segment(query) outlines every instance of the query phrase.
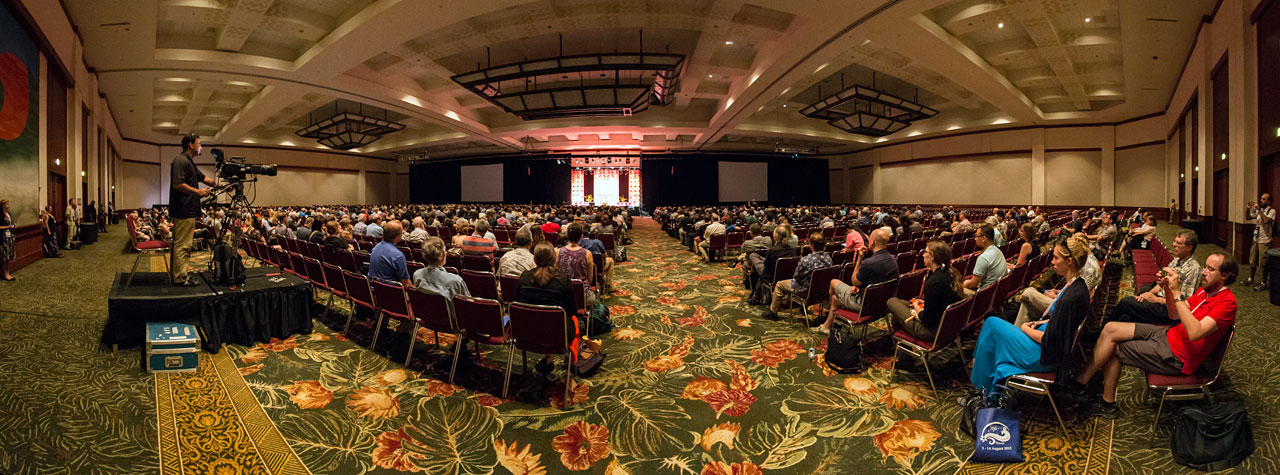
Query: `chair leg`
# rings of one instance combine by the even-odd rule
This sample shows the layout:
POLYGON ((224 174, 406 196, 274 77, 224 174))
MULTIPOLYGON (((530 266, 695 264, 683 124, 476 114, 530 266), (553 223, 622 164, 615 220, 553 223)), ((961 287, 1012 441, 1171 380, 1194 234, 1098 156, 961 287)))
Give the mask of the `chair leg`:
POLYGON ((502 393, 502 398, 505 399, 508 395, 509 383, 511 376, 511 372, 514 356, 514 345, 508 344, 509 349, 507 361, 508 360, 504 379, 504 383, 502 393))
POLYGON ((353 302, 352 307, 350 311, 342 332, 342 334, 345 338, 348 334, 349 328, 355 313, 356 313, 357 306, 353 302))
POLYGON ((370 350, 376 353, 376 343, 378 339, 382 326, 382 312, 378 311, 375 317, 375 332, 370 346, 370 350))
POLYGON ((959 353, 960 360, 963 368, 964 368, 967 378, 971 376, 969 367, 963 353, 963 346, 958 337, 956 341, 956 346, 959 353))
POLYGON ((565 356, 566 369, 565 378, 565 390, 564 395, 565 407, 561 409, 567 409, 573 406, 572 399, 572 394, 570 388, 570 384, 572 377, 572 362, 570 353, 566 353, 565 356))
POLYGON ((415 320, 414 326, 410 334, 409 339, 409 348, 407 352, 405 362, 403 366, 407 368, 409 365, 416 341, 415 342, 416 331, 419 325, 415 320))
POLYGON ((935 401, 938 400, 938 397, 935 384, 931 374, 931 370, 928 364, 927 354, 923 354, 921 358, 922 363, 925 368, 927 377, 929 381, 931 388, 933 392, 935 401))
POLYGON ((900 347, 895 343, 894 346, 894 352, 893 359, 891 362, 891 367, 890 374, 891 376, 896 374, 896 363, 898 359, 900 347))
MULTIPOLYGON (((453 383, 457 365, 462 346, 463 346, 464 342, 460 335, 455 342, 454 356, 453 354, 452 364, 449 376, 449 383, 452 384, 453 383)), ((437 347, 439 345, 437 339, 437 347)))
POLYGON ((527 368, 527 351, 523 350, 522 351, 522 375, 526 375, 528 373, 527 368))
POLYGON ((328 300, 325 304, 324 312, 322 314, 321 320, 322 322, 327 320, 327 315, 329 312, 332 301, 335 295, 330 290, 330 295, 328 300))
POLYGON ((128 287, 130 285, 133 275, 136 273, 136 269, 139 263, 141 258, 145 253, 140 251, 130 272, 125 284, 125 287, 128 287))
POLYGON ((1151 432, 1152 436, 1155 435, 1160 416, 1162 412, 1163 405, 1165 401, 1168 391, 1166 390, 1161 394, 1160 403, 1159 401, 1157 412, 1153 421, 1151 432))
POLYGON ((1049 401, 1056 417, 1058 421, 1064 437, 1068 436, 1067 435, 1067 430, 1064 423, 1054 399, 1049 391, 1049 388, 1045 387, 1045 394, 1049 401))

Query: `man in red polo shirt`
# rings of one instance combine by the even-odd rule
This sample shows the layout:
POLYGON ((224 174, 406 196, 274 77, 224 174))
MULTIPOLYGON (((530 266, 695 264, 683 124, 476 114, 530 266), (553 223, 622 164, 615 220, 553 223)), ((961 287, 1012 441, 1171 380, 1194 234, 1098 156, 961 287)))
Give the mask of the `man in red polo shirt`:
POLYGON ((1230 254, 1214 253, 1208 258, 1202 271, 1202 287, 1189 297, 1182 294, 1176 267, 1164 268, 1164 278, 1158 281, 1166 296, 1165 304, 1169 313, 1178 317, 1179 324, 1169 326, 1123 322, 1107 322, 1094 349, 1093 359, 1088 368, 1069 384, 1074 395, 1087 397, 1086 384, 1099 369, 1104 370, 1104 389, 1101 400, 1089 405, 1085 414, 1114 419, 1120 415, 1114 398, 1122 364, 1138 367, 1147 372, 1166 375, 1189 375, 1194 373, 1218 344, 1236 319, 1237 305, 1235 296, 1227 286, 1234 282, 1239 272, 1239 263, 1230 254))

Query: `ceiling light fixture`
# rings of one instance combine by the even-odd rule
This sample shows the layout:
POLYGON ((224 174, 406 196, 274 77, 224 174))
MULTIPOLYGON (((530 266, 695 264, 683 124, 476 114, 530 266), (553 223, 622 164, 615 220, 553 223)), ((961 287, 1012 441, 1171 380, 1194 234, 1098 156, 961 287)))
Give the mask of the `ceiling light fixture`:
POLYGON ((713 75, 712 74, 708 74, 708 78, 713 78, 713 75))
POLYGON ((1091 23, 1091 17, 1086 17, 1084 20, 1085 23, 1091 23))
MULTIPOLYGON (((405 125, 388 120, 388 111, 370 107, 374 112, 381 110, 383 116, 381 119, 364 114, 363 104, 340 100, 335 100, 333 107, 333 115, 315 121, 309 115, 310 125, 295 132, 298 136, 315 139, 322 145, 337 150, 350 150, 377 141, 384 135, 402 130, 405 125)), ((281 142, 281 145, 294 146, 291 142, 281 142)))
POLYGON ((1003 22, 999 22, 997 26, 998 28, 1003 29, 1005 25, 1004 24, 1003 22))
POLYGON ((725 41, 725 45, 733 45, 734 43, 733 41, 729 40, 730 41, 725 41))

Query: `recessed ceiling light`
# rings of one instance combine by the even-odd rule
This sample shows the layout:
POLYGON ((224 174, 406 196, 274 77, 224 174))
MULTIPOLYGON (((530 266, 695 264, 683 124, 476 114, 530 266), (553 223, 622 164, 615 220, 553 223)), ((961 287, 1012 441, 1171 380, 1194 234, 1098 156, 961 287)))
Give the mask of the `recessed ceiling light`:
POLYGON ((713 76, 712 74, 708 74, 708 78, 712 78, 713 76))
POLYGON ((1091 21, 1091 17, 1087 17, 1084 19, 1085 23, 1090 23, 1091 21))
POLYGON ((734 43, 733 41, 729 40, 730 41, 725 41, 725 45, 733 45, 734 43))
POLYGON ((999 22, 997 26, 999 28, 1004 28, 1004 24, 1003 22, 999 22))
POLYGON ((787 107, 787 104, 783 104, 782 107, 785 108, 787 107))

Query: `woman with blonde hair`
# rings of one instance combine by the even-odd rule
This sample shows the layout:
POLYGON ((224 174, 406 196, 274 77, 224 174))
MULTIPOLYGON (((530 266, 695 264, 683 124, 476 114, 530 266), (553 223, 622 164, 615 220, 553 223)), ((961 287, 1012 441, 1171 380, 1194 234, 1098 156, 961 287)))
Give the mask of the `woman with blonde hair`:
POLYGON ((988 394, 994 391, 995 386, 1010 376, 1035 372, 1055 372, 1057 381, 1067 381, 1070 376, 1070 355, 1076 330, 1091 312, 1088 286, 1079 277, 1089 255, 1089 244, 1085 238, 1069 237, 1058 240, 1053 249, 1053 270, 1068 281, 1044 314, 1044 318, 1016 326, 998 317, 989 317, 985 320, 975 350, 971 381, 975 387, 988 394))

